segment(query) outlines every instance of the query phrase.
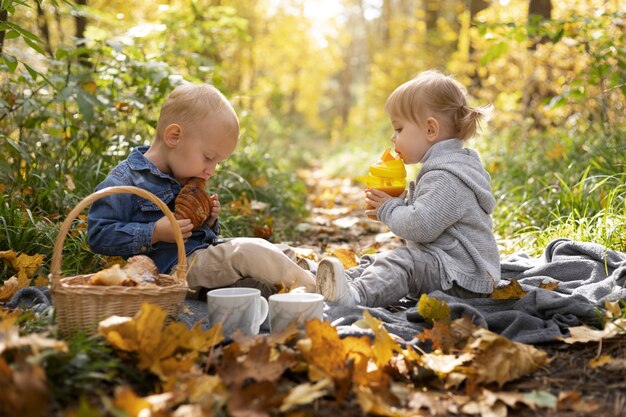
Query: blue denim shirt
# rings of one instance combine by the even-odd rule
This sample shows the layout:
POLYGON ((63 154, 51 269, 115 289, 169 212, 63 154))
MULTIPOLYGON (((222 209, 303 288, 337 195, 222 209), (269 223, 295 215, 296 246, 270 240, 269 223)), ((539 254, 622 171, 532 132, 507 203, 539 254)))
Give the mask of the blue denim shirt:
MULTIPOLYGON (((155 224, 164 214, 153 202, 132 194, 125 193, 111 195, 93 202, 88 215, 88 242, 92 250, 103 255, 129 257, 140 254, 144 254, 152 258, 161 273, 168 273, 178 261, 176 244, 163 242, 151 244, 155 224)), ((173 212, 175 199, 181 189, 181 184, 174 178, 160 171, 152 162, 145 158, 143 154, 149 149, 146 145, 133 150, 127 159, 114 168, 104 181, 96 187, 96 191, 110 186, 129 185, 136 186, 151 192, 165 203, 173 212)), ((219 222, 216 222, 212 229, 206 224, 195 230, 185 244, 185 250, 187 255, 198 249, 209 246, 219 233, 219 222)))

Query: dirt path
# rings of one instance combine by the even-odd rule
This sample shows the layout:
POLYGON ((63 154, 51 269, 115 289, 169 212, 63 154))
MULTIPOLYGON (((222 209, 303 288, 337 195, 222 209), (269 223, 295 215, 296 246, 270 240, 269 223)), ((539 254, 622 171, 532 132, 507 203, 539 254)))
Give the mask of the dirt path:
MULTIPOLYGON (((548 392, 558 398, 558 408, 550 410, 542 409, 534 410, 524 407, 509 409, 507 415, 520 417, 543 416, 580 417, 585 416, 626 417, 626 334, 616 338, 605 340, 600 344, 596 343, 568 345, 563 343, 536 346, 548 352, 551 362, 547 367, 519 380, 507 384, 499 389, 495 386, 488 388, 495 391, 520 392, 548 392), (591 367, 590 361, 595 358, 613 358, 612 366, 591 367)), ((403 243, 379 223, 368 219, 363 213, 363 192, 361 187, 351 184, 348 180, 328 179, 319 171, 312 171, 306 176, 310 192, 311 217, 297 227, 303 240, 293 242, 301 254, 317 259, 323 254, 338 249, 349 249, 357 255, 391 249, 403 243)), ((348 406, 348 410, 335 410, 332 414, 336 417, 349 414, 354 408, 348 406)), ((330 415, 328 409, 319 415, 330 415)))

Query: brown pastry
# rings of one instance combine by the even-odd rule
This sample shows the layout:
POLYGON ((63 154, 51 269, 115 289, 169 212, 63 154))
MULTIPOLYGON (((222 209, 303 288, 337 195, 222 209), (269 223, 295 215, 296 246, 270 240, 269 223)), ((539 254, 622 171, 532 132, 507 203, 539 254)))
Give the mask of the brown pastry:
POLYGON ((135 281, 138 285, 151 284, 157 284, 159 272, 152 259, 144 255, 137 255, 128 259, 126 264, 123 268, 129 279, 135 281))
POLYGON ((114 285, 127 286, 132 286, 152 284, 158 285, 158 270, 152 259, 144 255, 138 255, 128 259, 126 264, 123 268, 116 264, 109 268, 102 270, 90 277, 87 283, 89 285, 97 285, 110 286, 114 285))
POLYGON ((209 216, 212 208, 210 197, 205 188, 206 180, 199 178, 191 178, 181 190, 175 201, 175 212, 174 214, 177 219, 190 219, 195 229, 204 223, 209 216))
POLYGON ((137 282, 129 278, 125 270, 121 268, 117 263, 111 267, 98 272, 89 278, 87 282, 88 285, 103 286, 136 286, 137 282))

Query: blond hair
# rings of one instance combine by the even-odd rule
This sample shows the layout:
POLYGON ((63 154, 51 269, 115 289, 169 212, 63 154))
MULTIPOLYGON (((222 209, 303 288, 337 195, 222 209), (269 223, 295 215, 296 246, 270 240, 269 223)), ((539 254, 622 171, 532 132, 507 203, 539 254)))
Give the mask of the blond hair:
POLYGON ((454 129, 458 139, 465 140, 475 135, 482 122, 491 112, 492 106, 471 107, 467 104, 467 91, 464 86, 452 77, 437 71, 430 70, 421 73, 415 78, 397 87, 388 98, 384 110, 392 117, 397 117, 412 121, 419 126, 429 117, 434 117, 451 125, 454 129))
POLYGON ((226 98, 218 89, 211 85, 207 84, 185 84, 176 87, 168 97, 162 106, 157 124, 156 133, 156 138, 161 139, 167 126, 175 123, 182 125, 192 121, 202 120, 208 117, 221 116, 223 121, 230 129, 236 139, 239 135, 239 122, 235 111, 232 106, 226 98))

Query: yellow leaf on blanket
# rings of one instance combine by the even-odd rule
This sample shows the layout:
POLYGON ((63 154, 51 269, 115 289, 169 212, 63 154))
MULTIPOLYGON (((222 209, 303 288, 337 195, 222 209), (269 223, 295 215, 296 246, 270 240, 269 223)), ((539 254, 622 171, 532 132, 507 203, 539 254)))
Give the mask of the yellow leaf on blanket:
POLYGON ((526 295, 528 291, 524 291, 519 283, 516 279, 511 279, 510 284, 502 288, 498 288, 491 294, 490 298, 498 300, 519 299, 526 295))
POLYGON ((450 319, 450 309, 447 303, 444 301, 433 298, 428 297, 426 294, 422 294, 418 302, 417 307, 418 312, 424 319, 432 321, 445 321, 450 319))

